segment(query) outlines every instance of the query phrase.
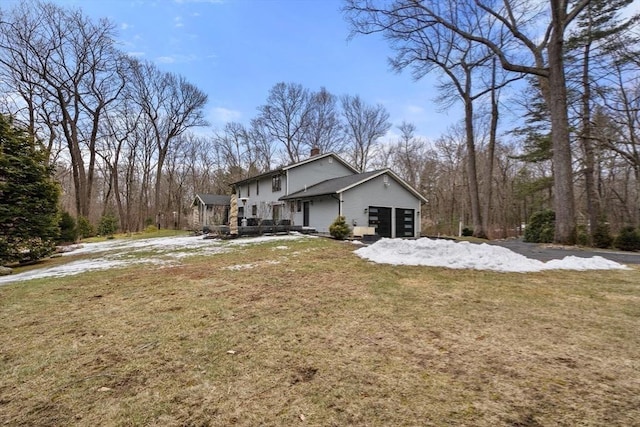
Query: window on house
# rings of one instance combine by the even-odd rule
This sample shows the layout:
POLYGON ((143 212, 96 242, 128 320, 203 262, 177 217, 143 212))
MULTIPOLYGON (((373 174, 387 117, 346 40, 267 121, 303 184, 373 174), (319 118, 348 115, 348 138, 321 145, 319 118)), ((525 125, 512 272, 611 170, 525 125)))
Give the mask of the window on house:
POLYGON ((282 191, 281 190, 281 175, 274 175, 272 178, 272 192, 282 191))
POLYGON ((297 200, 297 212, 301 212, 302 210, 302 202, 301 200, 297 200))
POLYGON ((256 182, 256 195, 259 195, 259 184, 260 184, 259 180, 257 181, 256 182))
POLYGON ((250 195, 250 183, 247 183, 247 197, 251 196, 250 195))
POLYGON ((253 204, 255 205, 252 205, 252 216, 255 217, 257 216, 257 205, 253 204))
POLYGON ((239 186, 237 189, 237 199, 240 199, 242 197, 241 193, 241 189, 239 186))

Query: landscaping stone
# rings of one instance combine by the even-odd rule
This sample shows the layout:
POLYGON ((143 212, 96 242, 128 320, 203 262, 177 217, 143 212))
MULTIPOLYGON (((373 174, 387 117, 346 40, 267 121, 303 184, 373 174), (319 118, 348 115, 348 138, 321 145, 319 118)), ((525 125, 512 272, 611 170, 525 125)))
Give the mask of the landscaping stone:
POLYGON ((7 267, 0 266, 0 276, 4 276, 12 274, 12 269, 7 267))

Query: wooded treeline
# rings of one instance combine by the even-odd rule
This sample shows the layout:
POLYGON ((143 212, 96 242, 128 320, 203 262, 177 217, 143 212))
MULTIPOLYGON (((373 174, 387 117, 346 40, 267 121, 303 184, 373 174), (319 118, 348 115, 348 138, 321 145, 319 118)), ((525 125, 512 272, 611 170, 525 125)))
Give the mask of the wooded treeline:
POLYGON ((136 231, 156 222, 165 227, 188 227, 189 207, 196 193, 230 193, 229 183, 307 157, 312 147, 339 153, 361 171, 389 166, 430 200, 422 210, 426 234, 457 234, 460 222, 479 236, 497 238, 517 234, 532 213, 550 208, 557 212, 556 241, 571 242, 578 236, 587 243, 598 228, 607 227, 614 233, 625 225, 640 226, 640 65, 637 18, 622 18, 629 0, 559 2, 495 1, 346 1, 345 13, 355 34, 382 33, 397 54, 390 61, 396 71, 409 70, 417 80, 429 73, 438 73, 440 97, 424 103, 438 102, 440 108, 462 109, 465 118, 434 141, 419 136, 413 123, 391 123, 383 105, 371 105, 358 95, 335 95, 326 88, 310 89, 293 82, 275 83, 249 124, 229 122, 221 129, 210 129, 205 119, 207 95, 183 76, 162 71, 154 64, 128 56, 115 47, 115 26, 107 20, 92 21, 80 11, 42 2, 27 2, 0 11, 0 112, 12 116, 33 134, 55 168, 63 189, 63 209, 96 223, 107 212, 117 215, 122 231, 136 231), (521 114, 522 121, 504 123, 505 109, 521 114))

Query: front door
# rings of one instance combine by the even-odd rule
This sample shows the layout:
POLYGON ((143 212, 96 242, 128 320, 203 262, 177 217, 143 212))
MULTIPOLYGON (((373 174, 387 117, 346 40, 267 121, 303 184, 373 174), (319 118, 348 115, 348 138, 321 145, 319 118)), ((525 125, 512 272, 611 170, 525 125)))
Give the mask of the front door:
POLYGON ((303 226, 308 227, 310 224, 310 203, 309 201, 305 201, 304 203, 303 201, 303 226))
POLYGON ((369 227, 376 227, 376 233, 381 237, 392 237, 391 216, 392 210, 391 208, 370 206, 368 209, 369 215, 369 227))
POLYGON ((414 219, 415 217, 413 209, 396 208, 396 237, 400 238, 405 237, 414 237, 415 224, 414 219))

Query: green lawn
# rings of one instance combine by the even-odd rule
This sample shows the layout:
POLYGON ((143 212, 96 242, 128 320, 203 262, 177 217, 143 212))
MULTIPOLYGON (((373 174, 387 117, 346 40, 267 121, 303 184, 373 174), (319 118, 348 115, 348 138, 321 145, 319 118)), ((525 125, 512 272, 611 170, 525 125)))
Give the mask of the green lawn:
POLYGON ((449 425, 480 426, 630 426, 640 420, 640 270, 513 274, 371 264, 354 255, 352 245, 321 238, 253 245, 228 253, 184 259, 182 266, 141 266, 56 279, 36 280, 0 287, 0 425, 167 426, 242 425, 383 426, 449 425))

